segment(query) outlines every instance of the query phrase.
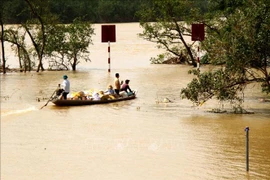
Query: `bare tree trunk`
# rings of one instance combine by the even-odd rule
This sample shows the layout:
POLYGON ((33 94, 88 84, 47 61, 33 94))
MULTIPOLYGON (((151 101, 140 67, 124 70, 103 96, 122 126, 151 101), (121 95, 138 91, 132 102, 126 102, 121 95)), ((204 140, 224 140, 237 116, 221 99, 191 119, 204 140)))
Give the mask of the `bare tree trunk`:
POLYGON ((25 58, 27 62, 28 66, 28 71, 30 72, 32 70, 32 66, 30 58, 28 54, 25 54, 25 58))
POLYGON ((29 35, 36 50, 38 55, 39 63, 37 69, 37 71, 38 73, 41 68, 41 71, 44 71, 43 62, 42 63, 43 54, 45 46, 46 41, 45 30, 45 26, 42 18, 35 10, 33 5, 29 0, 25 0, 25 1, 28 5, 30 8, 32 13, 37 17, 39 21, 41 26, 42 40, 42 45, 40 46, 38 46, 29 30, 27 29, 29 28, 26 28, 27 32, 29 35))
POLYGON ((17 50, 19 59, 19 63, 20 71, 21 73, 23 71, 22 66, 21 58, 22 60, 21 55, 21 49, 19 45, 17 43, 17 50))
POLYGON ((1 37, 2 37, 1 41, 2 55, 2 64, 3 74, 7 73, 6 72, 6 64, 5 55, 4 40, 4 27, 2 19, 0 17, 1 31, 1 37))
POLYGON ((174 22, 176 26, 176 28, 179 34, 179 36, 186 49, 191 60, 194 67, 196 67, 196 62, 195 58, 194 58, 190 48, 187 44, 185 40, 184 39, 183 34, 182 36, 181 31, 178 25, 177 21, 174 21, 174 22))
POLYGON ((39 65, 38 63, 37 71, 35 72, 39 72, 41 68, 41 71, 44 71, 44 69, 42 61, 43 51, 41 53, 40 48, 34 39, 34 38, 31 33, 27 26, 28 25, 24 25, 24 27, 30 38, 33 44, 38 55, 39 65))
POLYGON ((77 59, 76 55, 74 58, 74 60, 72 64, 72 70, 75 71, 76 71, 77 59))

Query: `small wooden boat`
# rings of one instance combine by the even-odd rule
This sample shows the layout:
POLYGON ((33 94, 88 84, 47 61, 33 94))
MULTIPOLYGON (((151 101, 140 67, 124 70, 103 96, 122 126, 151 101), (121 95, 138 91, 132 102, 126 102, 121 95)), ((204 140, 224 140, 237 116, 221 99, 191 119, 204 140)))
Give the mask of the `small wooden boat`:
POLYGON ((65 100, 56 98, 51 101, 53 103, 57 106, 78 106, 87 105, 102 104, 111 103, 120 101, 124 101, 134 99, 136 98, 136 94, 131 95, 126 97, 121 97, 113 99, 105 100, 65 100))

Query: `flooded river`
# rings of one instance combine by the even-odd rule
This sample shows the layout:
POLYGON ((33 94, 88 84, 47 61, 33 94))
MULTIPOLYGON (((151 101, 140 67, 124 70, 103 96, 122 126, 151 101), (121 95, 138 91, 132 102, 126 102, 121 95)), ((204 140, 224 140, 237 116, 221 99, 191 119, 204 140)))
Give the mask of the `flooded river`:
MULTIPOLYGON (((239 180, 270 179, 270 103, 259 101, 263 96, 256 85, 249 86, 246 91, 244 107, 255 114, 238 115, 232 114, 213 114, 206 111, 222 106, 216 101, 212 100, 199 107, 194 107, 190 101, 180 98, 180 91, 193 77, 186 72, 192 67, 177 65, 151 65, 149 59, 158 55, 161 51, 155 48, 155 45, 138 38, 136 34, 142 31, 137 23, 116 24, 117 42, 111 44, 111 73, 107 72, 108 67, 107 60, 108 56, 106 43, 100 43, 100 24, 95 24, 96 32, 94 43, 90 48, 92 62, 79 64, 76 72, 9 73, 1 76, 1 180, 20 180, 24 179, 45 180, 59 179, 78 180, 114 180, 200 180, 235 179, 239 180), (63 74, 67 74, 71 83, 71 91, 87 90, 91 88, 100 89, 105 89, 108 84, 112 84, 117 71, 120 75, 121 80, 130 79, 130 87, 138 91, 137 99, 109 104, 77 107, 57 107, 50 103, 44 108, 40 109, 47 101, 55 89, 58 83, 61 83, 63 74), (250 153, 249 172, 246 172, 246 143, 245 130, 249 126, 250 153), (163 103, 164 98, 171 99, 170 103, 163 103)), ((11 60, 7 63, 16 66, 15 61, 11 54, 7 54, 11 60)), ((202 70, 209 68, 202 66, 202 70)), ((225 107, 231 107, 225 103, 225 107)))

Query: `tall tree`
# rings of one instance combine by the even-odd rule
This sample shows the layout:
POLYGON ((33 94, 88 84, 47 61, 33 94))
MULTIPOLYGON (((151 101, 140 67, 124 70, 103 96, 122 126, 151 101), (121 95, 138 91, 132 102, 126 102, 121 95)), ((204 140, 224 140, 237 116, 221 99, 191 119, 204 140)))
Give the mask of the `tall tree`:
POLYGON ((4 43, 5 39, 4 34, 4 20, 6 15, 6 11, 5 4, 6 6, 6 2, 5 0, 2 4, 1 2, 0 9, 0 21, 1 29, 1 33, 0 37, 1 41, 2 60, 1 64, 2 62, 2 66, 3 74, 7 73, 6 72, 6 65, 5 52, 4 43))
POLYGON ((212 4, 214 8, 211 12, 214 13, 213 25, 207 31, 207 37, 203 44, 204 48, 207 52, 209 60, 212 64, 219 64, 220 66, 212 71, 201 73, 195 70, 193 72, 196 76, 181 92, 182 96, 189 99, 195 103, 200 104, 214 97, 220 100, 227 100, 240 105, 244 98, 242 95, 247 84, 254 83, 260 83, 262 87, 262 91, 266 93, 270 93, 270 75, 269 71, 270 57, 270 9, 269 0, 240 0, 236 2, 232 0, 220 0, 218 2, 213 0, 212 4))
POLYGON ((89 56, 88 48, 91 43, 92 45, 92 35, 94 34, 94 30, 91 25, 91 24, 87 22, 83 22, 80 18, 76 18, 71 24, 63 25, 57 25, 49 35, 48 33, 48 42, 47 46, 45 50, 47 55, 51 57, 55 57, 55 60, 50 61, 51 68, 56 67, 61 68, 68 69, 69 65, 74 72, 77 66, 82 58, 86 61, 90 61, 89 56))
POLYGON ((6 72, 6 64, 5 55, 4 40, 5 42, 4 35, 4 25, 2 19, 3 18, 0 18, 1 30, 1 48, 2 54, 1 52, 2 56, 2 66, 3 74, 7 73, 6 72))
POLYGON ((67 50, 67 57, 71 66, 73 71, 77 70, 76 69, 76 66, 80 63, 80 59, 82 58, 86 61, 90 61, 89 56, 88 48, 91 43, 92 45, 92 40, 91 38, 94 33, 94 31, 90 23, 86 22, 83 22, 75 18, 74 22, 66 27, 68 36, 69 37, 65 44, 68 46, 67 50))
POLYGON ((46 27, 45 29, 46 24, 45 20, 51 18, 47 16, 51 15, 48 11, 48 6, 49 2, 47 1, 41 1, 39 0, 35 1, 35 4, 29 0, 25 0, 31 12, 35 18, 29 21, 25 24, 23 26, 28 34, 31 40, 36 52, 38 59, 38 63, 37 72, 41 71, 40 70, 44 71, 43 62, 43 54, 46 43, 46 27), (32 30, 33 30, 33 28, 38 30, 36 31, 38 31, 35 35, 32 30), (41 17, 43 16, 41 15, 45 16, 47 17, 41 17))
POLYGON ((169 56, 174 56, 181 58, 185 57, 185 61, 190 64, 196 65, 195 55, 193 46, 193 42, 190 42, 184 37, 191 36, 191 31, 188 25, 189 20, 193 17, 194 12, 201 12, 197 5, 194 1, 170 0, 166 0, 162 1, 158 0, 153 0, 150 8, 142 9, 138 14, 141 20, 140 23, 144 30, 139 36, 149 41, 157 43, 159 48, 164 48, 169 54, 169 56))
POLYGON ((27 48, 27 46, 25 41, 26 35, 25 37, 26 32, 22 26, 18 26, 16 27, 11 27, 6 30, 5 31, 5 37, 7 42, 11 43, 11 46, 12 48, 16 53, 18 57, 19 61, 18 60, 19 64, 20 70, 25 72, 27 71, 31 71, 33 66, 33 62, 30 59, 30 52, 27 48))

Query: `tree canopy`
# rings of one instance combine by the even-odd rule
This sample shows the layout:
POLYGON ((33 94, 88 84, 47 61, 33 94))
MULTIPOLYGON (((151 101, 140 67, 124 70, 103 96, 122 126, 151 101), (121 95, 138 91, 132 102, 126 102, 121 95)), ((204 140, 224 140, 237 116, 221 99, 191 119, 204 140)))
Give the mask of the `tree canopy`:
MULTIPOLYGON (((170 58, 172 56, 179 58, 181 62, 182 61, 196 66, 196 54, 194 51, 194 42, 191 42, 185 38, 189 36, 191 40, 191 34, 190 23, 197 17, 204 13, 206 6, 202 6, 201 2, 205 2, 206 5, 208 1, 193 1, 171 0, 167 0, 161 1, 157 0, 153 0, 151 4, 151 8, 146 7, 138 12, 138 16, 140 17, 140 24, 144 30, 139 36, 151 42, 157 43, 158 47, 165 49, 167 53, 159 55, 157 59, 153 59, 154 62, 162 61, 166 58, 170 58)), ((200 21, 200 19, 196 19, 196 22, 200 21)))
POLYGON ((206 39, 200 43, 205 54, 203 60, 215 65, 212 70, 201 72, 200 69, 193 69, 189 72, 196 76, 187 86, 181 90, 181 96, 190 100, 197 105, 201 105, 206 101, 214 97, 221 101, 229 101, 240 106, 244 98, 243 94, 247 85, 251 83, 260 83, 262 87, 262 91, 269 94, 270 90, 270 76, 269 72, 270 56, 269 42, 270 34, 270 5, 269 0, 211 0, 205 1, 205 7, 196 1, 168 0, 161 1, 157 0, 151 1, 151 8, 146 8, 139 11, 140 23, 144 30, 140 35, 143 39, 156 43, 158 47, 166 50, 166 53, 158 56, 154 61, 157 62, 165 58, 169 58, 175 56, 183 59, 183 61, 194 65, 197 47, 193 47, 195 42, 191 42, 186 38, 191 36, 191 23, 200 23, 205 25, 206 35, 206 39))
POLYGON ((229 0, 211 1, 211 10, 205 18, 210 17, 212 19, 205 19, 205 23, 207 24, 207 37, 203 43, 203 47, 207 54, 208 59, 211 64, 218 65, 211 71, 200 73, 200 70, 193 70, 190 72, 197 76, 181 91, 182 97, 189 99, 198 105, 214 97, 222 101, 228 101, 241 103, 244 97, 242 93, 248 84, 253 83, 261 83, 262 91, 268 94, 270 93, 270 74, 269 70, 270 60, 270 39, 270 7, 269 0, 241 0, 237 1, 229 0))
MULTIPOLYGON (((84 55, 89 53, 87 49, 92 42, 92 35, 94 34, 94 30, 89 22, 86 21, 79 18, 75 18, 72 23, 67 25, 59 23, 59 16, 51 12, 49 0, 37 0, 33 1, 29 0, 24 0, 25 4, 27 5, 21 14, 29 14, 30 16, 26 21, 2 31, 1 38, 1 42, 6 41, 12 44, 13 50, 18 54, 20 69, 25 71, 29 71, 35 67, 37 68, 37 72, 44 70, 43 63, 44 65, 44 57, 50 69, 64 69, 68 70, 70 66, 75 72, 77 64, 80 62, 79 58, 84 56, 86 61, 89 61, 89 57, 84 55), (26 38, 30 38, 31 44, 27 44, 25 40, 26 38)), ((8 20, 7 12, 10 10, 1 8, 1 22, 8 20)), ((9 7, 9 2, 5 1, 4 7, 9 7)), ((3 70, 5 70, 5 60, 3 56, 3 70)), ((3 28, 4 23, 1 23, 3 28)))

